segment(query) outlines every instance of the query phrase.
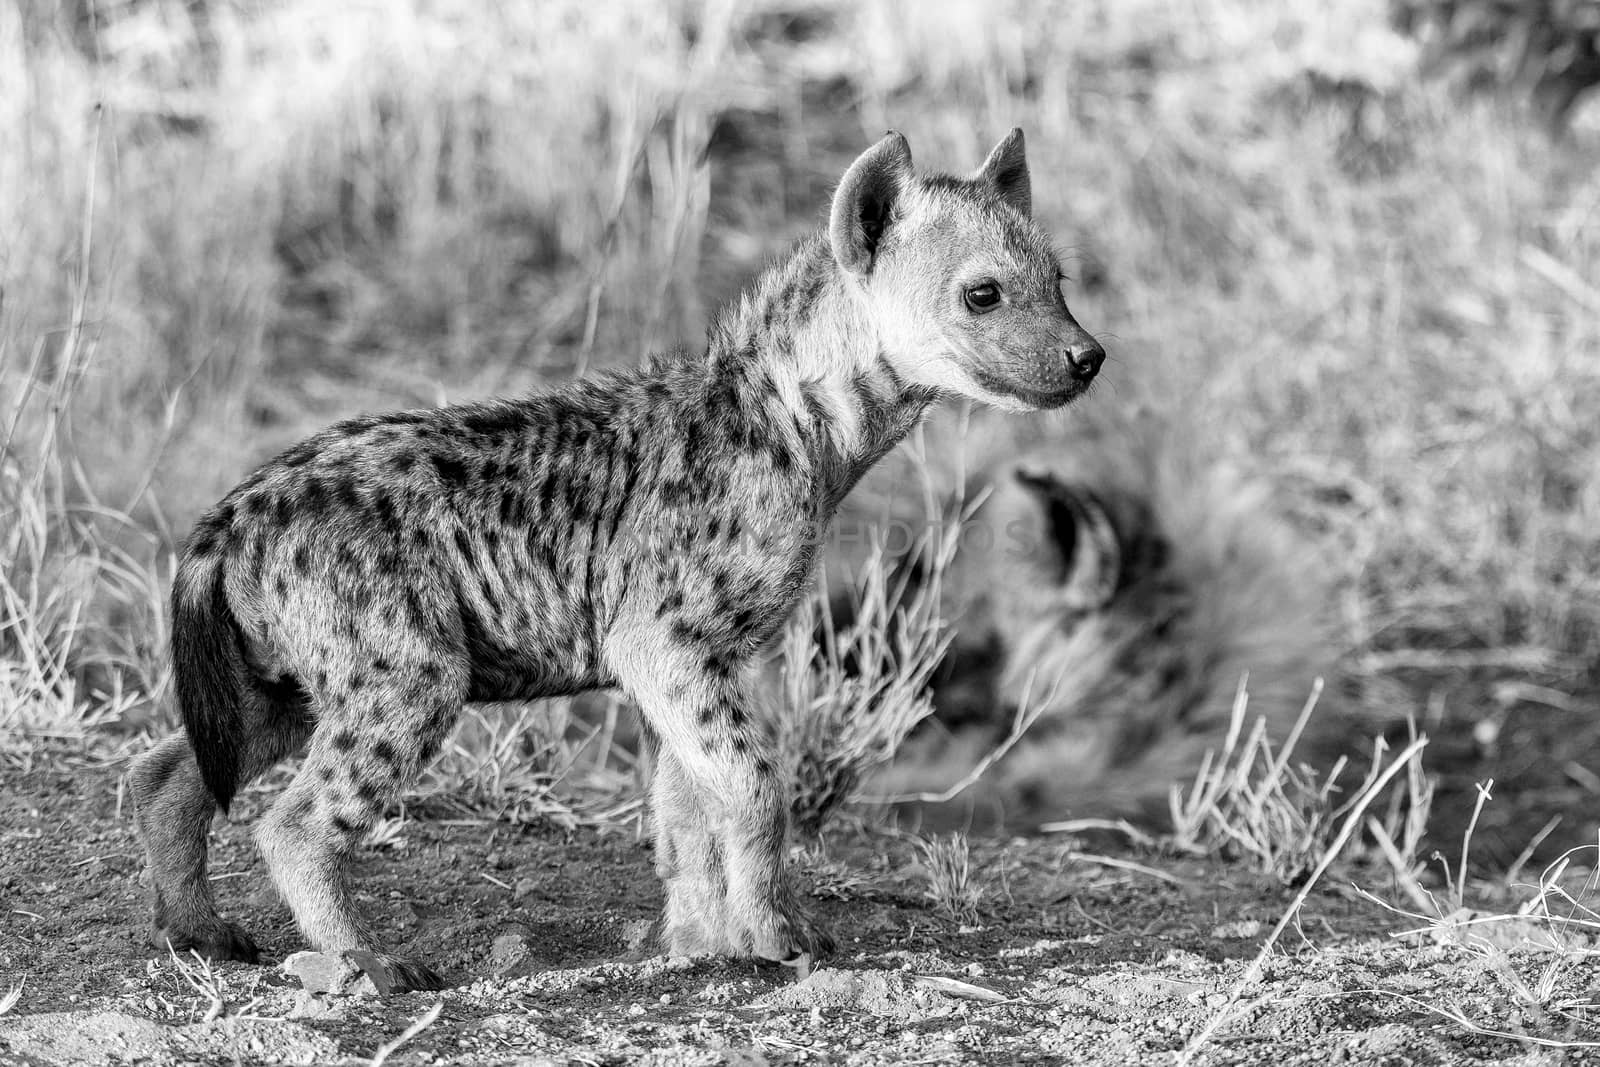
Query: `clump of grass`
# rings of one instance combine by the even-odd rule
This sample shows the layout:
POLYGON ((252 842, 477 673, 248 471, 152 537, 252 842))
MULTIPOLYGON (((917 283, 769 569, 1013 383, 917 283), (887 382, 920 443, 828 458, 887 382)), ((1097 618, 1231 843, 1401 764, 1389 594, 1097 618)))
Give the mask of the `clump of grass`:
MULTIPOLYGON (((208 1023, 224 1017, 230 1021, 259 1018, 253 1013, 262 1004, 261 997, 253 997, 229 1012, 227 983, 214 969, 211 960, 192 950, 184 956, 176 952, 168 945, 168 950, 172 971, 198 999, 190 1010, 184 1011, 159 992, 153 992, 153 997, 159 1000, 169 1017, 208 1023)), ((147 975, 154 979, 159 972, 159 962, 151 959, 147 966, 147 975)))
POLYGON ((1345 807, 1341 820, 1312 867, 1299 882, 1297 892, 1222 1005, 1175 1057, 1179 1066, 1186 1067, 1219 1030, 1237 1015, 1240 1002, 1257 983, 1282 934, 1296 918, 1309 895, 1325 874, 1344 856, 1346 848, 1359 833, 1367 812, 1380 798, 1399 774, 1417 762, 1427 742, 1424 737, 1413 737, 1409 744, 1375 774, 1370 776, 1345 807))
POLYGON ((869 552, 850 585, 851 607, 848 621, 834 620, 826 583, 819 583, 787 624, 778 658, 780 711, 773 722, 781 756, 791 775, 791 809, 795 827, 802 836, 815 836, 838 807, 858 798, 857 789, 873 770, 887 763, 914 727, 934 712, 929 683, 954 635, 940 611, 942 580, 955 554, 962 516, 930 529, 916 544, 910 557, 920 561, 921 573, 914 583, 910 568, 891 564, 881 535, 875 531, 869 552))
POLYGON ((403 806, 397 816, 380 818, 364 835, 361 843, 363 847, 375 850, 403 851, 408 843, 404 835, 408 822, 403 806))
POLYGON ((154 564, 110 543, 106 528, 132 526, 124 510, 101 503, 73 451, 72 408, 100 347, 91 315, 91 223, 96 201, 95 173, 91 170, 83 196, 83 226, 73 274, 63 281, 73 294, 69 321, 39 339, 28 357, 0 330, 0 757, 25 765, 40 741, 84 742, 162 690, 165 674, 155 655, 164 645, 163 613, 154 564), (142 634, 143 640, 118 639, 116 623, 142 634))
POLYGON ((225 986, 222 978, 213 971, 211 960, 191 950, 192 963, 179 955, 168 945, 170 960, 177 974, 204 1002, 206 1008, 199 1022, 208 1023, 220 1017, 226 1007, 225 986))
MULTIPOLYGON (((1532 883, 1519 882, 1520 863, 1507 874, 1498 892, 1502 907, 1478 907, 1468 904, 1470 846, 1478 819, 1491 794, 1493 780, 1480 784, 1454 870, 1440 853, 1434 854, 1443 884, 1442 895, 1426 887, 1414 866, 1396 866, 1393 871, 1400 891, 1412 903, 1408 909, 1358 887, 1359 893, 1386 910, 1413 920, 1417 925, 1390 935, 1400 940, 1428 939, 1481 962, 1497 981, 1500 1002, 1483 1007, 1495 1015, 1489 1019, 1462 1006, 1414 1002, 1474 1033, 1550 1048, 1600 1048, 1600 1028, 1596 1028, 1591 991, 1583 974, 1600 954, 1600 843, 1572 847, 1550 862, 1532 883)), ((1530 855, 1554 824, 1545 827, 1523 855, 1530 855)))
POLYGON ((957 922, 967 924, 976 922, 981 904, 986 894, 985 886, 974 877, 970 865, 969 842, 965 833, 955 832, 945 836, 914 839, 928 885, 925 895, 940 913, 957 922))
POLYGON ((617 698, 608 696, 598 699, 600 723, 592 726, 577 711, 575 698, 564 698, 486 705, 468 705, 451 739, 414 792, 420 796, 439 799, 471 814, 518 823, 548 822, 568 830, 587 823, 620 821, 637 812, 642 801, 636 757, 616 737, 621 707, 617 698))
POLYGON ((744 4, 688 8, 639 2, 491 7, 460 1, 331 6, 305 0, 257 4, 220 0, 200 6, 101 3, 84 19, 58 4, 0 5, 0 230, 7 240, 0 261, 0 338, 23 349, 68 316, 73 301, 56 286, 57 265, 75 253, 82 227, 94 236, 98 327, 111 354, 74 400, 85 425, 72 450, 103 494, 154 477, 155 498, 180 527, 255 462, 332 419, 366 409, 439 402, 443 376, 454 396, 522 387, 590 365, 632 360, 699 330, 703 314, 695 280, 708 196, 707 144, 720 109, 768 95, 738 42, 744 4), (99 170, 105 195, 86 217, 60 192, 99 170), (593 57, 633 53, 624 70, 593 57))
MULTIPOLYGON (((1299 885, 1324 858, 1352 812, 1371 805, 1373 787, 1389 770, 1383 761, 1387 746, 1381 737, 1374 740, 1371 763, 1362 781, 1347 799, 1341 800, 1339 780, 1347 764, 1342 756, 1323 776, 1292 762, 1293 753, 1320 696, 1323 684, 1318 680, 1288 736, 1276 748, 1267 735, 1265 718, 1257 718, 1248 733, 1244 732, 1248 703, 1247 679, 1241 681, 1220 752, 1208 751, 1189 789, 1174 784, 1170 796, 1171 844, 1182 851, 1244 859, 1287 884, 1299 885)), ((1413 862, 1425 828, 1433 789, 1416 759, 1404 763, 1406 790, 1393 796, 1385 821, 1370 820, 1399 864, 1413 862)), ((1419 751, 1427 740, 1414 732, 1408 751, 1419 751)))

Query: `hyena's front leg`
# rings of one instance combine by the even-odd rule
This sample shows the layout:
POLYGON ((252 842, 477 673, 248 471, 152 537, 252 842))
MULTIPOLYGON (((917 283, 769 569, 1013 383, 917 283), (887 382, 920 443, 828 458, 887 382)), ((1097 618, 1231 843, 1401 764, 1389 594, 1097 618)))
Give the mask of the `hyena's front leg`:
POLYGON ((754 686, 743 674, 699 670, 700 664, 675 656, 646 661, 641 655, 638 672, 621 671, 623 684, 640 704, 664 751, 656 773, 668 775, 654 790, 659 843, 665 837, 670 848, 664 938, 670 952, 720 951, 787 962, 832 951, 832 942, 799 908, 789 889, 785 871, 789 806, 770 741, 754 716, 754 686), (706 932, 720 928, 715 944, 708 943, 706 932))
POLYGON ((703 807, 697 790, 673 751, 658 744, 651 787, 657 874, 662 882, 666 897, 662 932, 664 947, 671 955, 705 955, 724 951, 726 879, 709 815, 703 807))

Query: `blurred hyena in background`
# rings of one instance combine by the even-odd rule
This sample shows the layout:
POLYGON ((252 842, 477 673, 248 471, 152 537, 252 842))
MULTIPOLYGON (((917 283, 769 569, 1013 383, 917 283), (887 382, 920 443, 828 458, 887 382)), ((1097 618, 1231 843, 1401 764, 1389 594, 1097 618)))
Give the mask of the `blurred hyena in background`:
MULTIPOLYGON (((1331 676, 1340 652, 1329 617, 1330 587, 1315 549, 1272 516, 1265 489, 1225 466, 1209 467, 1184 446, 1184 429, 1154 419, 1090 415, 1042 430, 1026 441, 988 422, 971 434, 979 461, 967 487, 959 545, 942 579, 943 613, 956 632, 934 680, 934 715, 914 732, 874 787, 884 793, 938 792, 961 780, 1004 744, 1022 715, 1032 720, 1016 743, 938 816, 976 814, 980 826, 1000 821, 1014 829, 1070 817, 1127 817, 1157 827, 1166 821, 1172 784, 1193 777, 1207 750, 1220 748, 1240 683, 1248 676, 1249 710, 1265 719, 1269 739, 1287 735, 1316 677, 1331 676)), ((896 498, 893 475, 870 480, 855 517, 897 529, 924 524, 917 500, 896 498)), ((1297 753, 1314 761, 1334 754, 1324 742, 1348 722, 1330 691, 1297 753)), ((839 559, 841 573, 857 562, 847 551, 839 559)))

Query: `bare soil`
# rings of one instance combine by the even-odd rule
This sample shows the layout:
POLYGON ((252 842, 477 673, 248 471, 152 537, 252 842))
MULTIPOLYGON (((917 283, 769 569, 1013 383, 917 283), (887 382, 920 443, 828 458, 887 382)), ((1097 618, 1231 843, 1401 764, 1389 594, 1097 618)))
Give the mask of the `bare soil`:
MULTIPOLYGON (((803 980, 782 967, 653 956, 648 933, 660 901, 646 842, 631 828, 576 831, 410 816, 398 846, 364 853, 355 870, 362 905, 457 984, 446 992, 387 997, 314 995, 278 966, 215 965, 219 1004, 189 983, 173 959, 147 946, 142 862, 114 768, 55 763, 9 777, 0 793, 0 997, 21 981, 21 997, 0 1022, 0 1064, 268 1064, 365 1062, 437 1003, 438 1017, 387 1059, 392 1064, 1141 1063, 1166 1062, 1222 1008, 1289 898, 1287 889, 1236 867, 1158 857, 1088 858, 1057 838, 974 843, 973 877, 985 890, 977 914, 964 922, 940 911, 911 841, 881 832, 845 831, 797 857, 812 906, 838 934, 842 951, 803 980)), ((1204 1049, 1199 1061, 1219 1064, 1580 1062, 1585 1054, 1470 1033, 1428 1007, 1447 1006, 1480 1021, 1523 1026, 1493 970, 1449 946, 1394 941, 1388 914, 1333 883, 1312 898, 1236 1014, 1204 1049)), ((286 910, 275 900, 249 839, 249 824, 272 796, 264 787, 248 793, 214 835, 214 876, 225 913, 243 919, 276 962, 303 948, 286 910)), ((1564 995, 1592 998, 1596 972, 1583 964, 1566 973, 1564 995)))

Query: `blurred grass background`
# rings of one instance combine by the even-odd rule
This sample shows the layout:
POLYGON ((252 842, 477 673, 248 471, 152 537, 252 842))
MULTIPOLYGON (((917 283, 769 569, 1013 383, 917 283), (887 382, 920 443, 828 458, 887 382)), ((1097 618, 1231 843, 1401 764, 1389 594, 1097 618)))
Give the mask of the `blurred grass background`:
POLYGON ((797 235, 816 224, 842 167, 888 126, 906 132, 922 167, 967 169, 1013 124, 1027 130, 1037 215, 1069 252, 1074 313, 1105 338, 1113 360, 1092 403, 1162 419, 1175 449, 1261 480, 1335 571, 1351 687, 1374 715, 1394 722, 1414 710, 1463 774, 1522 774, 1551 810, 1597 806, 1600 599, 1600 135, 1592 109, 1562 112, 1563 134, 1516 92, 1471 96, 1422 75, 1418 43, 1394 30, 1381 0, 1005 0, 983 5, 884 0, 547 0, 525 4, 438 0, 325 4, 312 0, 21 0, 0 9, 0 749, 149 720, 164 691, 162 603, 173 547, 194 517, 258 462, 333 419, 366 410, 439 403, 528 388, 699 337, 709 313, 797 235))

